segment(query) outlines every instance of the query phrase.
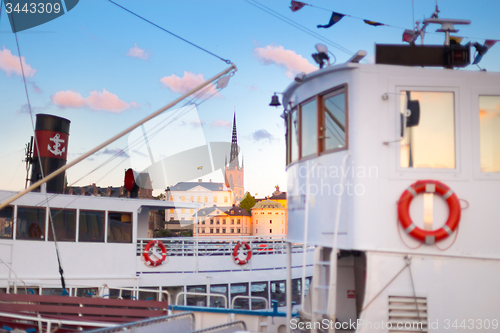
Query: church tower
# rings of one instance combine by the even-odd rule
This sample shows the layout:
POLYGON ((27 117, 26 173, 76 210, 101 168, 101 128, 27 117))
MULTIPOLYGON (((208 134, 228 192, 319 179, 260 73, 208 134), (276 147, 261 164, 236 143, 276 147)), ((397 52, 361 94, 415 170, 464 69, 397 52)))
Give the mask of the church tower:
POLYGON ((225 178, 226 186, 230 187, 233 191, 234 195, 236 201, 241 201, 245 193, 244 190, 244 171, 243 160, 240 168, 239 161, 239 149, 237 141, 236 116, 234 112, 233 126, 231 147, 230 154, 229 167, 226 162, 225 171, 225 178))

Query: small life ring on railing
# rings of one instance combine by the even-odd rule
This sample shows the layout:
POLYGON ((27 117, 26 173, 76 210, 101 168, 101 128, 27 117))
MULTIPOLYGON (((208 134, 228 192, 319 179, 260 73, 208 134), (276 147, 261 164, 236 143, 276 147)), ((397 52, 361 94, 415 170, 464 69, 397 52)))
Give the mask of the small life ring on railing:
POLYGON ((243 265, 247 264, 250 260, 252 256, 252 253, 250 245, 246 242, 238 242, 235 247, 233 251, 233 256, 235 263, 239 265, 243 265), (242 245, 244 246, 247 251, 247 254, 245 259, 241 260, 238 255, 239 255, 239 250, 242 245))
POLYGON ((413 184, 403 192, 398 202, 398 218, 405 232, 414 238, 428 244, 433 244, 450 236, 458 226, 461 215, 461 206, 457 195, 446 185, 441 182, 433 180, 421 180, 413 184), (439 229, 430 231, 421 229, 414 224, 410 217, 409 208, 412 200, 419 194, 424 192, 431 193, 437 193, 446 201, 449 208, 449 216, 444 226, 439 229))
POLYGON ((149 266, 155 267, 161 265, 165 260, 167 256, 167 251, 165 246, 161 241, 157 240, 151 240, 146 246, 143 253, 144 255, 145 263, 148 267, 149 266), (157 256, 157 252, 154 252, 154 246, 157 245, 161 250, 161 258, 157 256), (157 257, 154 260, 153 257, 157 257))

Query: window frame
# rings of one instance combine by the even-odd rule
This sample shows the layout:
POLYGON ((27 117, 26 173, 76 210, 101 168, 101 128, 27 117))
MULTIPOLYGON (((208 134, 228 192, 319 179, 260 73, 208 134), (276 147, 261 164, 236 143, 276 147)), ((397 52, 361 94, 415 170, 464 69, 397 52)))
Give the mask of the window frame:
POLYGON ((349 149, 349 111, 348 84, 344 83, 315 95, 303 101, 286 114, 286 163, 287 167, 298 162, 314 158, 323 155, 337 152, 349 149), (325 121, 324 102, 326 98, 330 98, 344 93, 345 97, 345 146, 340 148, 325 149, 325 138, 323 134, 326 129, 325 126, 325 121), (316 132, 317 148, 315 153, 305 156, 302 153, 302 111, 302 106, 316 100, 316 111, 317 119, 316 132), (292 146, 291 142, 293 129, 292 116, 293 112, 297 112, 297 119, 298 123, 297 136, 298 155, 297 160, 292 161, 292 146))
MULTIPOLYGON (((79 227, 79 223, 77 223, 79 216, 79 212, 77 209, 71 208, 64 208, 52 207, 50 208, 50 212, 51 214, 53 210, 64 211, 74 211, 75 213, 75 222, 74 220, 75 226, 75 231, 74 240, 63 240, 57 239, 57 241, 66 242, 76 242, 78 241, 79 227)), ((49 238, 51 234, 52 230, 52 229, 50 225, 50 216, 47 220, 48 227, 47 234, 47 240, 53 242, 54 240, 49 238)))
POLYGON ((47 221, 48 215, 46 207, 32 206, 21 205, 17 205, 15 211, 15 236, 13 234, 15 240, 38 241, 47 241, 47 233, 48 233, 47 229, 48 225, 47 221), (43 211, 44 220, 43 222, 44 224, 42 230, 43 238, 37 239, 39 238, 19 238, 18 228, 19 226, 19 209, 22 208, 42 209, 43 211))

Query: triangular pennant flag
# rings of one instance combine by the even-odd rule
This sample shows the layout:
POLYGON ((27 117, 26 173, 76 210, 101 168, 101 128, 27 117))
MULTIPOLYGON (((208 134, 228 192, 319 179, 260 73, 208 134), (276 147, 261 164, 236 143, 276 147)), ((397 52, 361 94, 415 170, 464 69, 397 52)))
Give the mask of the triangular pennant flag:
POLYGON ((332 15, 328 24, 326 25, 317 25, 317 28, 328 28, 332 26, 342 19, 345 15, 340 13, 334 12, 332 12, 332 15))
POLYGON ((291 8, 292 12, 295 12, 301 9, 308 4, 298 1, 291 1, 290 10, 291 8))
POLYGON ((482 59, 482 58, 491 47, 496 44, 497 40, 485 40, 485 43, 482 45, 478 43, 477 42, 473 44, 477 51, 477 54, 474 60, 473 64, 478 64, 482 59))
POLYGON ((416 33, 414 30, 406 29, 403 34, 402 39, 402 41, 410 43, 413 39, 416 33))
POLYGON ((382 26, 386 24, 384 24, 379 22, 367 20, 363 20, 366 24, 374 26, 382 26))

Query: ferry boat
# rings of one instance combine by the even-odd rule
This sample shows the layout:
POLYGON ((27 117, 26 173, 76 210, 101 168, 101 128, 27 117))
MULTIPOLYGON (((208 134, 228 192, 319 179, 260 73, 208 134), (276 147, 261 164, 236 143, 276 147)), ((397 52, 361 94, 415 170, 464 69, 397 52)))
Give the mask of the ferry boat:
MULTIPOLYGON (((377 45, 375 64, 359 62, 367 53, 361 50, 344 64, 326 66, 310 74, 300 73, 283 93, 284 116, 287 130, 288 226, 287 242, 315 245, 313 277, 308 304, 299 311, 300 318, 289 318, 292 330, 318 332, 441 332, 468 329, 475 331, 498 331, 500 315, 498 303, 500 264, 499 225, 500 171, 500 73, 457 69, 470 64, 470 45, 450 44, 449 32, 455 31, 454 26, 468 21, 431 18, 426 24, 439 23, 447 37, 444 45, 377 45)), ((318 59, 324 63, 328 58, 324 45, 317 45, 318 59)))

